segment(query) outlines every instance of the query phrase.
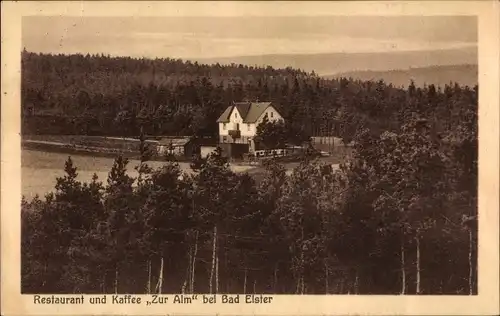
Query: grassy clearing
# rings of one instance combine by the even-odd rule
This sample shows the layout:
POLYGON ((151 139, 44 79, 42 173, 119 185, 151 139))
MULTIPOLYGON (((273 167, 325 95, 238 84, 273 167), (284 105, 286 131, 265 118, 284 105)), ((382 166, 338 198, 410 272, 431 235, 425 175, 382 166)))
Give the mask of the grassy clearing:
MULTIPOLYGON (((72 149, 65 152, 61 152, 60 148, 51 148, 54 150, 45 150, 42 148, 23 149, 21 157, 22 167, 22 194, 28 198, 32 198, 37 194, 42 197, 47 193, 54 190, 56 182, 56 178, 64 175, 64 164, 69 155, 71 156, 79 173, 78 180, 87 182, 90 181, 95 172, 101 181, 106 182, 107 176, 113 164, 115 154, 111 153, 76 153, 72 149)), ((265 170, 262 166, 234 163, 230 168, 235 172, 248 172, 257 182, 264 177, 265 170)), ((332 164, 337 164, 342 163, 351 152, 352 148, 342 147, 339 146, 331 156, 318 158, 321 163, 332 164)), ((63 142, 72 141, 74 136, 51 136, 42 135, 30 139, 48 142, 63 142)), ((133 159, 133 155, 129 155, 130 161, 128 168, 129 176, 138 176, 134 168, 139 164, 139 160, 133 159)), ((181 169, 189 174, 191 171, 189 162, 179 162, 181 169)), ((288 172, 300 164, 298 162, 285 162, 284 165, 288 172)), ((159 168, 167 163, 160 161, 151 161, 147 163, 153 168, 159 168)))
MULTIPOLYGON (((76 155, 72 153, 49 152, 36 150, 23 149, 21 153, 22 181, 22 194, 31 198, 36 194, 43 196, 48 192, 53 191, 56 183, 56 178, 64 175, 63 167, 69 155, 71 156, 75 166, 78 168, 78 180, 87 182, 91 180, 94 173, 96 173, 101 181, 105 182, 114 162, 114 158, 88 155, 76 155)), ((138 176, 134 168, 139 165, 139 160, 134 159, 130 159, 128 170, 129 175, 133 177, 138 176)), ((251 170, 258 167, 239 165, 231 165, 231 169, 235 172, 243 172, 251 170)), ((156 161, 149 161, 148 165, 155 169, 160 168, 168 162, 156 161)), ((188 173, 192 172, 188 162, 179 162, 181 169, 188 173)))

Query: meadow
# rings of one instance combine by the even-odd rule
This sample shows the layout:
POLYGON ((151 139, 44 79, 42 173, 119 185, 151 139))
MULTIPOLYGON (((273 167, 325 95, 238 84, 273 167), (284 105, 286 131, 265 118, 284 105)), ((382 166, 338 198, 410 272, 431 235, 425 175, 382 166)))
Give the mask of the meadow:
MULTIPOLYGON (((70 155, 77 169, 78 175, 77 180, 87 182, 91 180, 94 173, 96 173, 100 181, 106 184, 108 173, 113 166, 114 158, 85 155, 79 155, 55 152, 50 152, 27 149, 23 148, 21 154, 21 183, 22 189, 21 194, 28 199, 32 199, 36 195, 42 197, 47 193, 53 191, 56 183, 56 178, 64 175, 64 163, 70 155)), ((258 178, 263 174, 264 170, 262 167, 239 164, 230 164, 231 170, 238 173, 247 172, 251 175, 258 178)), ((135 168, 139 164, 139 160, 130 159, 128 167, 128 175, 135 178, 137 175, 135 168)), ((321 159, 326 163, 331 163, 334 169, 338 168, 339 157, 335 156, 321 159)), ((192 173, 189 162, 179 162, 180 169, 188 173, 192 173)), ((167 163, 163 161, 149 161, 148 165, 155 169, 159 168, 167 163)), ((288 173, 300 163, 284 163, 288 173)))
MULTIPOLYGON (((69 155, 64 153, 51 152, 23 149, 21 153, 21 177, 22 193, 26 198, 31 199, 37 194, 42 197, 47 193, 53 191, 56 183, 56 178, 64 175, 64 165, 69 155)), ((91 180, 94 173, 96 173, 100 181, 106 183, 107 176, 112 167, 114 159, 109 157, 99 157, 87 155, 73 155, 72 153, 71 157, 75 165, 78 169, 78 180, 87 182, 91 180)), ((139 164, 139 160, 130 160, 128 167, 128 174, 132 177, 137 177, 137 172, 134 168, 139 164)), ((256 168, 251 166, 232 165, 231 169, 236 172, 244 172, 256 168)), ((156 169, 166 164, 166 162, 156 161, 151 161, 147 164, 156 169)), ((179 165, 182 170, 188 172, 192 172, 188 162, 180 162, 179 165)))

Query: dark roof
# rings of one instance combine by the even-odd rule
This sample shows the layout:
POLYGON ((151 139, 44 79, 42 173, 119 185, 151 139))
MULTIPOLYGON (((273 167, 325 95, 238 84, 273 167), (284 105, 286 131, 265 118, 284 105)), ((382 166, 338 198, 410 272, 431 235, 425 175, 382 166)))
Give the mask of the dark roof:
POLYGON ((189 142, 191 138, 187 137, 180 137, 178 138, 162 138, 158 143, 158 145, 163 146, 167 146, 171 144, 175 147, 182 146, 183 146, 189 142))
POLYGON ((271 102, 259 102, 257 103, 252 103, 252 104, 248 113, 244 119, 245 124, 246 123, 255 123, 259 117, 260 117, 271 104, 271 102))
POLYGON ((232 105, 230 106, 228 106, 224 112, 222 114, 217 121, 217 122, 221 123, 222 122, 229 122, 229 117, 232 111, 233 107, 232 105))
POLYGON ((249 102, 243 102, 239 103, 234 103, 234 105, 240 114, 242 118, 245 118, 247 115, 251 107, 251 103, 249 102))
POLYGON ((236 107, 242 118, 244 123, 255 123, 257 120, 271 104, 271 102, 237 102, 239 103, 234 103, 226 108, 226 109, 222 114, 217 121, 220 123, 229 122, 229 118, 234 108, 236 107))

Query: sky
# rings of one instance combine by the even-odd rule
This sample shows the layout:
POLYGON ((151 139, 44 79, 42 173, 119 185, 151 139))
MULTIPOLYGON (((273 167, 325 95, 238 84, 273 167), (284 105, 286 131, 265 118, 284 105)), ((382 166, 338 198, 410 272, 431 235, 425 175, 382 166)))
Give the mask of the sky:
POLYGON ((22 35, 23 45, 28 51, 50 53, 100 53, 118 56, 174 58, 190 59, 277 54, 310 54, 344 52, 381 52, 427 50, 477 47, 477 18, 470 16, 330 16, 288 16, 196 17, 105 17, 33 16, 22 18, 22 35))

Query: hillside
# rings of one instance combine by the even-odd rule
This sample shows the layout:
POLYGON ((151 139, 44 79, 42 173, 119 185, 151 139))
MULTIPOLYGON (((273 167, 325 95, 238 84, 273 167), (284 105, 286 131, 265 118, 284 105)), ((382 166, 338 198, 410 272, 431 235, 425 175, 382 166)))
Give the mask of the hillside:
POLYGON ((329 75, 360 70, 383 71, 394 69, 403 69, 423 67, 427 67, 435 65, 444 65, 477 64, 477 48, 466 48, 460 49, 421 51, 386 52, 374 53, 338 53, 316 54, 294 55, 278 55, 244 56, 198 59, 198 62, 212 64, 210 63, 256 65, 260 66, 265 65, 280 68, 290 67, 307 71, 313 71, 320 75, 329 75))
MULTIPOLYGON (((148 135, 181 135, 218 136, 217 119, 230 102, 244 100, 266 100, 274 103, 277 109, 284 117, 294 141, 298 143, 306 136, 335 135, 350 142, 360 126, 365 126, 376 134, 385 130, 393 130, 406 120, 403 104, 411 101, 422 105, 422 111, 430 104, 434 107, 448 107, 450 90, 462 91, 449 84, 436 92, 435 86, 422 89, 415 95, 415 86, 405 90, 379 83, 345 79, 323 79, 292 68, 280 69, 239 65, 206 65, 169 59, 155 60, 83 55, 53 55, 22 52, 21 104, 22 110, 22 135, 83 135, 106 136, 138 136, 141 129, 148 135)), ((469 103, 477 93, 477 89, 465 89, 455 97, 469 103)), ((437 113, 435 119, 440 125, 449 119, 447 112, 437 113)), ((441 126, 445 131, 448 126, 441 126)))
POLYGON ((383 71, 355 71, 323 76, 323 78, 333 79, 343 77, 356 79, 366 81, 372 80, 377 81, 381 79, 396 86, 408 86, 412 79, 416 86, 421 86, 433 84, 439 86, 443 86, 452 82, 457 82, 463 85, 473 86, 478 84, 478 65, 467 65, 435 66, 428 67, 383 71))

